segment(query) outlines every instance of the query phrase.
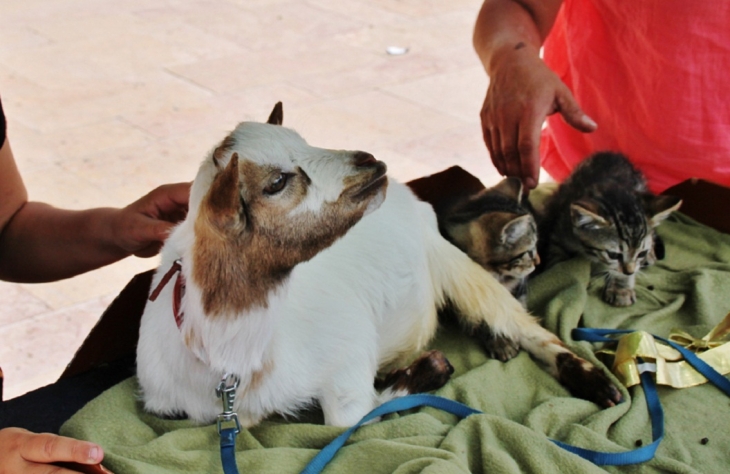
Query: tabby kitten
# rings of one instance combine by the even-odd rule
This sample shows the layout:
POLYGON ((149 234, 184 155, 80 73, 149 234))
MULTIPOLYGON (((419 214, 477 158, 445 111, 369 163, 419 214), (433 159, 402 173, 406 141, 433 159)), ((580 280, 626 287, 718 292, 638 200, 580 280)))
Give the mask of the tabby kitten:
POLYGON ((537 225, 526 200, 522 202, 522 184, 518 178, 506 178, 493 187, 465 197, 442 209, 436 209, 440 231, 445 237, 488 271, 514 295, 526 307, 526 278, 540 261, 537 251, 537 225))
POLYGON ((584 160, 562 184, 546 204, 544 217, 541 221, 540 232, 543 237, 539 246, 544 258, 548 255, 547 246, 556 245, 572 256, 583 255, 597 264, 605 274, 606 283, 603 292, 603 300, 614 306, 631 306, 635 301, 635 278, 640 268, 650 265, 663 256, 663 248, 655 232, 656 227, 682 204, 680 198, 669 196, 657 196, 650 193, 644 177, 629 161, 624 154, 610 152, 599 152, 584 160))

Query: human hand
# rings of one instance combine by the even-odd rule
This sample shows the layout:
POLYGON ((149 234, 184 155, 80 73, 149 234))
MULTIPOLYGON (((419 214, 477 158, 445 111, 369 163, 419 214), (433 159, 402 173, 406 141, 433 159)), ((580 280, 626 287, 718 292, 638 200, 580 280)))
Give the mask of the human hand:
MULTIPOLYGON (((0 430, 0 474, 40 474, 47 473, 62 474, 77 472, 59 467, 50 464, 58 462, 72 462, 88 466, 98 465, 103 458, 103 451, 101 447, 95 444, 70 438, 58 436, 50 433, 36 434, 20 428, 6 428, 0 430)), ((102 468, 100 472, 110 472, 102 468)))
POLYGON ((157 254, 173 226, 178 222, 184 219, 187 213, 190 188, 190 183, 178 183, 160 186, 138 200, 115 213, 112 223, 113 239, 121 249, 138 257, 150 257, 157 254))
POLYGON ((521 43, 518 47, 502 54, 490 73, 490 83, 480 115, 484 139, 494 165, 501 175, 520 177, 526 189, 532 189, 537 185, 540 167, 539 156, 540 135, 543 122, 548 115, 558 112, 568 124, 583 132, 593 132, 597 127, 596 123, 583 112, 569 89, 552 70, 547 67, 532 46, 521 43))

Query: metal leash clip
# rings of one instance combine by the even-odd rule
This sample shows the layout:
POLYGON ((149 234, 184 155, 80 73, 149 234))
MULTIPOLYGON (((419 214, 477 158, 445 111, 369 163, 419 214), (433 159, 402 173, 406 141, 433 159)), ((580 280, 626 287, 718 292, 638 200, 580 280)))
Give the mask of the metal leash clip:
POLYGON ((233 410, 236 390, 240 383, 240 379, 236 374, 226 373, 223 376, 216 389, 216 394, 218 398, 222 399, 223 408, 223 412, 218 415, 217 424, 218 433, 220 434, 224 428, 222 424, 233 422, 235 426, 235 432, 237 435, 240 431, 240 424, 237 415, 233 410))

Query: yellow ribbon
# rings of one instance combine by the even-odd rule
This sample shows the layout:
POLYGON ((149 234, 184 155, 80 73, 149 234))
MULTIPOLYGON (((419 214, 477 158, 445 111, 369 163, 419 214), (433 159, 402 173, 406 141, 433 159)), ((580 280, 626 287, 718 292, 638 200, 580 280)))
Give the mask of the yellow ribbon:
MULTIPOLYGON (((615 350, 602 349, 596 353, 602 358, 613 358, 612 362, 603 360, 612 366, 612 371, 627 388, 641 383, 636 360, 639 357, 655 362, 657 367, 657 384, 669 385, 675 388, 683 388, 697 385, 707 382, 707 379, 686 362, 678 351, 664 344, 657 344, 653 336, 647 332, 638 331, 621 336, 615 350)), ((672 330, 668 339, 698 354, 698 357, 724 375, 730 373, 730 342, 724 341, 730 333, 730 312, 715 328, 702 338, 696 338, 681 330, 672 330)))
POLYGON ((718 347, 728 342, 724 341, 730 333, 730 312, 722 321, 706 335, 700 339, 695 338, 683 330, 677 329, 673 329, 670 333, 668 339, 681 345, 684 347, 697 353, 706 350, 718 347))

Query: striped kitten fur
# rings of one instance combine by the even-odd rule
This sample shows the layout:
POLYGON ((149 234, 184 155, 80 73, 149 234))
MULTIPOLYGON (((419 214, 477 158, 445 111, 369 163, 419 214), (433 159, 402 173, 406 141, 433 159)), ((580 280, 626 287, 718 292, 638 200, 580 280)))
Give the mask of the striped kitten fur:
POLYGON ((606 281, 603 291, 603 300, 614 306, 631 306, 635 301, 635 278, 641 268, 650 265, 663 256, 663 247, 655 232, 656 227, 681 205, 681 199, 671 196, 657 196, 650 193, 644 177, 629 161, 624 154, 610 152, 599 152, 584 160, 562 184, 546 204, 544 216, 539 226, 542 239, 539 245, 542 255, 546 257, 551 246, 562 248, 569 256, 583 255, 597 264, 606 281))
POLYGON ((437 210, 440 231, 442 235, 487 270, 515 296, 526 307, 527 276, 532 273, 539 262, 537 250, 537 224, 530 210, 528 200, 522 200, 522 184, 518 178, 506 178, 493 187, 463 198, 443 209, 437 210))

